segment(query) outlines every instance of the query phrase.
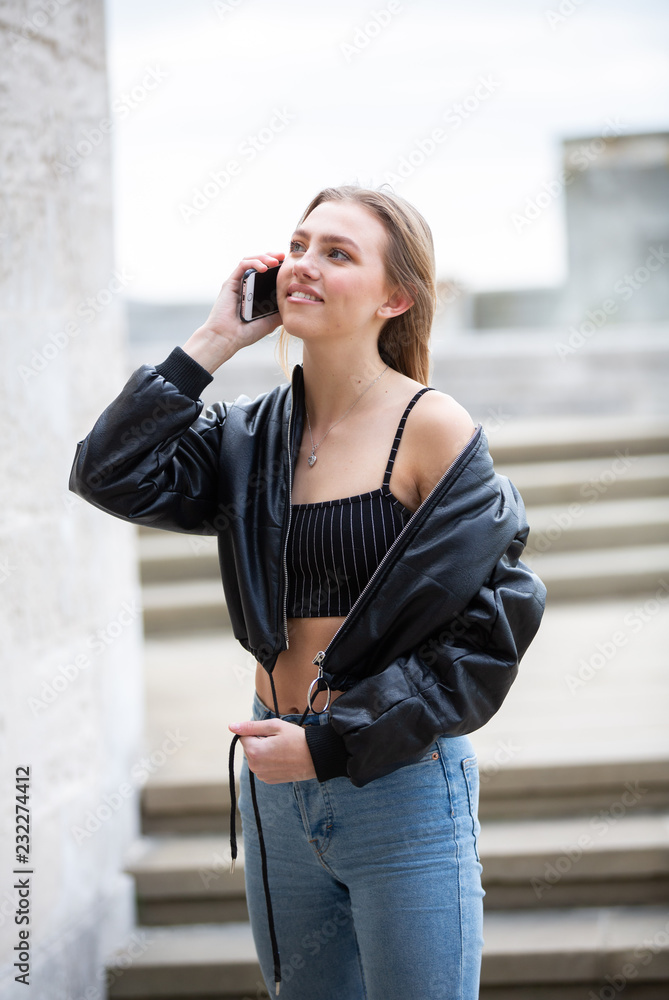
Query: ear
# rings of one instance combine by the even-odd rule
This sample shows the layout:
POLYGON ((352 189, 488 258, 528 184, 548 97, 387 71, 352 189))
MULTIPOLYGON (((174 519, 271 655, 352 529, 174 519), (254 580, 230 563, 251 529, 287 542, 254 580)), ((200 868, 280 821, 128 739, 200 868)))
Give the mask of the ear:
POLYGON ((414 299, 403 289, 397 288, 386 301, 384 304, 377 309, 377 316, 384 319, 388 319, 406 312, 414 303, 414 299))

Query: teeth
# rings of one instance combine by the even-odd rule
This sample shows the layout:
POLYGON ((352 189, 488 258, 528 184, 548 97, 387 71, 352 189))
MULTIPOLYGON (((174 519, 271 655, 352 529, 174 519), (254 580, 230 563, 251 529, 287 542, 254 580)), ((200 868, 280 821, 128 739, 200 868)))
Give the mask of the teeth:
POLYGON ((314 301, 321 301, 317 297, 300 291, 296 291, 291 293, 291 297, 295 297, 307 299, 314 301))

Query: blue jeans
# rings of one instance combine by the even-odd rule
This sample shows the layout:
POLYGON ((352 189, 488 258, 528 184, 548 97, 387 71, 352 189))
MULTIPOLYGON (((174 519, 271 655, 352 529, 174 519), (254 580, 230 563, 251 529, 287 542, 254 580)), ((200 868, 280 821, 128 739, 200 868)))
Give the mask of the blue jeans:
MULTIPOLYGON (((478 764, 470 739, 440 737, 419 760, 358 788, 345 776, 319 783, 316 779, 270 785, 257 779, 256 790, 267 854, 268 876, 282 968, 281 1000, 478 1000, 483 913, 482 869, 478 852, 478 764)), ((244 838, 246 893, 256 950, 270 996, 274 996, 272 956, 256 826, 250 795, 248 764, 244 756, 239 799, 244 838)), ((253 719, 275 718, 256 694, 253 705, 253 719)), ((326 723, 327 714, 306 716, 305 724, 326 723)), ((300 716, 285 715, 284 720, 299 722, 300 716)))

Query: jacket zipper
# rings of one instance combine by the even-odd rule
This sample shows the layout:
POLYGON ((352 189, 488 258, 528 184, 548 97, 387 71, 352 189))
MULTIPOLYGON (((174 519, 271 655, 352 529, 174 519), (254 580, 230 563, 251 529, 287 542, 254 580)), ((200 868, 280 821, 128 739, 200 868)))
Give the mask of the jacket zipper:
POLYGON ((288 428, 288 517, 284 547, 283 559, 284 579, 284 593, 283 612, 286 649, 289 649, 289 642, 287 620, 287 607, 288 585, 287 562, 287 552, 290 526, 292 511, 292 442, 291 437, 292 421, 294 406, 294 386, 291 384, 291 405, 288 428))
POLYGON ((322 677, 324 660, 333 643, 344 627, 350 625, 350 620, 361 600, 397 544, 434 493, 441 487, 474 444, 479 436, 480 424, 471 439, 456 457, 440 479, 421 503, 390 547, 354 603, 346 617, 332 637, 325 650, 320 650, 312 661, 319 669, 319 677, 322 677))

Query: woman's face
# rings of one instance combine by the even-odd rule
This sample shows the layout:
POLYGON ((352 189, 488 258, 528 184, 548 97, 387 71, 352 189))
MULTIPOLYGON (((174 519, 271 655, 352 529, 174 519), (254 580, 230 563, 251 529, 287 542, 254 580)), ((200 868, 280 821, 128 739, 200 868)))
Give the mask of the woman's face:
POLYGON ((367 333, 377 340, 380 320, 385 321, 386 317, 377 317, 376 310, 387 301, 390 294, 385 275, 384 254, 387 237, 384 227, 370 211, 357 203, 328 201, 318 205, 292 235, 289 250, 277 276, 277 297, 282 323, 290 334, 307 341, 328 336, 348 336, 358 340, 367 333), (317 299, 304 298, 297 287, 317 299))

